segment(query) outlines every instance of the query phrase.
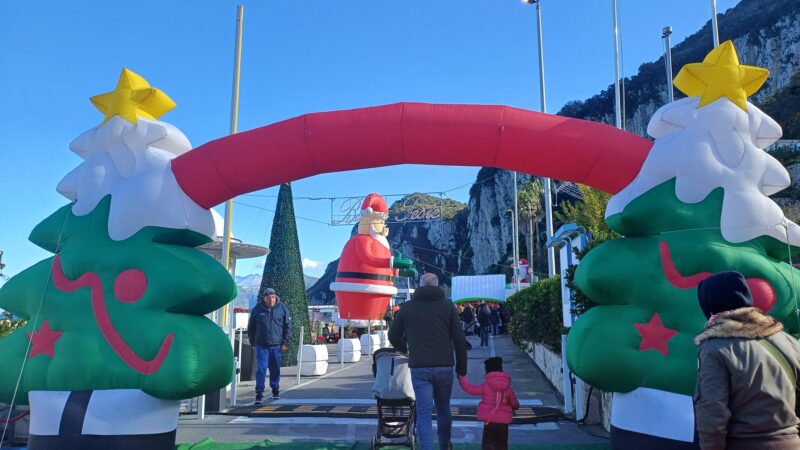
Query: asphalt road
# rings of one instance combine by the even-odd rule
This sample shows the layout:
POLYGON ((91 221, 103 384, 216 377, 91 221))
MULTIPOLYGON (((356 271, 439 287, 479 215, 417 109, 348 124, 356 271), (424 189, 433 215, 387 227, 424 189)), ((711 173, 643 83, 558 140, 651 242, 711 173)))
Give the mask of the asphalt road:
MULTIPOLYGON (((183 415, 179 422, 177 437, 178 442, 198 442, 209 436, 218 442, 242 442, 268 440, 287 442, 311 441, 344 442, 369 442, 376 431, 377 421, 374 415, 375 401, 371 392, 373 379, 370 356, 363 356, 360 362, 340 366, 335 355, 335 347, 331 347, 328 373, 323 376, 302 378, 300 385, 296 383, 296 368, 283 368, 281 384, 281 399, 277 401, 268 400, 261 408, 254 405, 254 382, 240 382, 237 405, 227 414, 207 415, 202 421, 194 414, 183 415)), ((558 418, 561 398, 528 357, 505 336, 494 337, 488 350, 478 349, 476 337, 470 337, 475 348, 469 351, 468 377, 474 384, 482 381, 484 374, 483 361, 493 353, 504 358, 504 370, 511 375, 513 390, 532 419, 511 426, 509 439, 512 444, 536 443, 573 444, 607 443, 607 436, 600 427, 592 426, 580 426, 571 421, 558 418)), ((462 411, 463 416, 453 422, 453 444, 480 442, 483 423, 473 417, 478 398, 467 394, 454 382, 452 401, 454 412, 462 411)))

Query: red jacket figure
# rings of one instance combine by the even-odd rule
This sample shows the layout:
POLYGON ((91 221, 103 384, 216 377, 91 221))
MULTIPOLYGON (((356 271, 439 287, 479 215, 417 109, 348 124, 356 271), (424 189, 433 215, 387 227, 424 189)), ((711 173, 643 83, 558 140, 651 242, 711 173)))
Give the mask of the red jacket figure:
POLYGON ((398 293, 394 285, 394 278, 397 273, 397 268, 404 269, 404 275, 417 272, 412 268, 411 260, 397 256, 392 256, 387 238, 389 230, 385 223, 388 218, 388 207, 386 202, 379 194, 373 193, 367 196, 361 207, 361 216, 358 227, 358 233, 346 243, 339 261, 335 281, 329 288, 335 292, 341 319, 362 320, 380 320, 385 312, 392 297, 398 293))
MULTIPOLYGON (((484 383, 477 385, 471 384, 466 377, 459 377, 459 384, 465 392, 474 395, 482 395, 478 407, 477 418, 485 423, 489 422, 501 424, 511 424, 513 415, 513 411, 519 408, 519 403, 511 386, 511 377, 501 370, 488 369, 484 383)), ((501 358, 492 358, 486 362, 487 366, 502 364, 495 361, 501 358)))

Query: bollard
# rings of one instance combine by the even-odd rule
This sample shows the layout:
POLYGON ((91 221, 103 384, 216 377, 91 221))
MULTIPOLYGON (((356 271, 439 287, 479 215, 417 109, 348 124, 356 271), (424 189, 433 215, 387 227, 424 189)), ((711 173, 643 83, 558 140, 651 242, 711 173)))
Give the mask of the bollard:
POLYGON ((235 372, 234 377, 234 384, 232 385, 231 396, 231 407, 235 407, 237 402, 238 392, 238 385, 240 381, 241 377, 242 355, 242 349, 243 329, 237 330, 239 334, 238 351, 238 357, 234 357, 234 368, 235 372))

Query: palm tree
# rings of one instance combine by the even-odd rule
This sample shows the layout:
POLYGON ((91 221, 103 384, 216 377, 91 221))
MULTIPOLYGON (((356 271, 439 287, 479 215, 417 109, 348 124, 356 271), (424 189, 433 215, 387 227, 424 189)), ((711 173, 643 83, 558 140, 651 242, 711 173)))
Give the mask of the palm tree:
POLYGON ((538 257, 540 248, 539 221, 543 213, 542 202, 543 204, 543 188, 542 184, 538 178, 535 178, 525 185, 518 193, 519 212, 523 219, 527 219, 528 223, 528 231, 527 235, 529 264, 532 269, 533 265, 533 259, 534 251, 533 243, 535 235, 537 262, 540 258, 538 257), (534 224, 535 222, 536 231, 534 235, 534 224))

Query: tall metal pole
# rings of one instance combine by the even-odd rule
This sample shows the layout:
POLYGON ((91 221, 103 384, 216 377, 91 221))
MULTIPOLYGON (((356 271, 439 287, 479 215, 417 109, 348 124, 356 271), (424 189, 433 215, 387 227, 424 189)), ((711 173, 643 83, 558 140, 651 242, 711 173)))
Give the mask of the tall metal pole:
MULTIPOLYGON (((243 24, 243 5, 237 5, 237 12, 234 63, 230 127, 230 134, 234 134, 237 132, 238 120, 239 91, 239 85, 241 61, 242 28, 243 24)), ((230 270, 231 266, 230 261, 230 247, 232 212, 232 200, 228 200, 225 205, 224 232, 221 251, 222 251, 222 261, 226 270, 230 270)), ((232 303, 222 311, 221 325, 228 326, 231 318, 232 303)))
POLYGON ((532 284, 533 268, 534 237, 533 230, 533 218, 530 212, 530 207, 529 209, 528 226, 529 230, 528 260, 528 269, 529 273, 528 276, 529 284, 532 284))
MULTIPOLYGON (((547 113, 543 47, 543 37, 541 11, 541 0, 532 0, 536 5, 538 54, 539 70, 540 104, 540 109, 542 113, 547 113)), ((543 178, 544 192, 544 201, 546 224, 546 236, 548 240, 553 234, 551 179, 547 177, 543 178)), ((555 263, 555 249, 551 247, 547 249, 548 271, 548 276, 551 277, 556 274, 555 263)))
POLYGON ((719 33, 717 17, 717 9, 716 0, 711 0, 711 8, 712 16, 711 20, 712 34, 713 44, 715 48, 719 45, 719 33))
POLYGON ((671 53, 670 35, 672 34, 672 29, 669 25, 662 29, 662 38, 664 42, 664 52, 666 76, 667 97, 667 101, 670 102, 674 101, 673 76, 671 53))
POLYGON ((517 176, 517 172, 513 171, 513 183, 514 207, 512 220, 513 244, 514 264, 513 262, 514 278, 517 293, 520 289, 519 270, 519 243, 518 220, 519 211, 518 210, 518 199, 517 176))
MULTIPOLYGON (((230 134, 236 134, 238 126, 239 90, 240 82, 241 55, 242 41, 243 19, 243 5, 237 5, 236 29, 234 63, 230 128, 230 134)), ((223 264, 227 270, 231 271, 230 247, 232 212, 232 200, 227 200, 225 207, 224 234, 222 245, 222 250, 223 264)), ((233 348, 235 344, 233 302, 230 302, 223 311, 221 323, 229 329, 231 347, 233 348)))
POLYGON ((617 11, 617 0, 612 0, 613 30, 614 54, 614 71, 615 75, 614 79, 615 113, 615 126, 620 129, 622 128, 621 115, 620 81, 619 44, 618 14, 617 11))

